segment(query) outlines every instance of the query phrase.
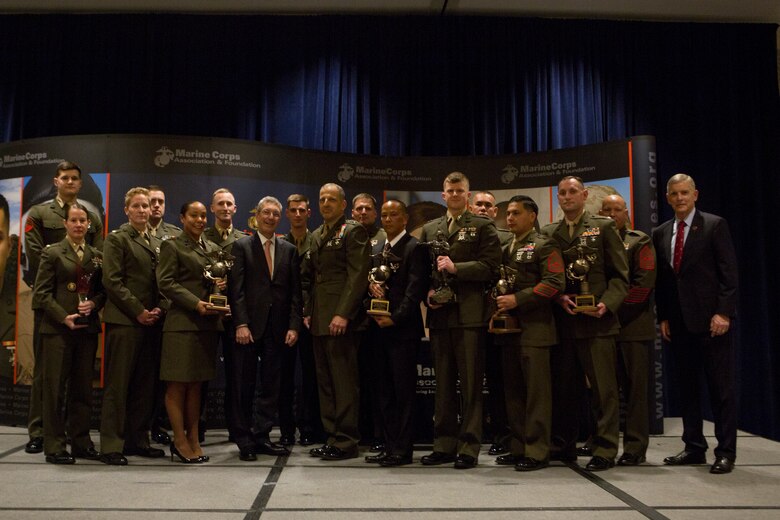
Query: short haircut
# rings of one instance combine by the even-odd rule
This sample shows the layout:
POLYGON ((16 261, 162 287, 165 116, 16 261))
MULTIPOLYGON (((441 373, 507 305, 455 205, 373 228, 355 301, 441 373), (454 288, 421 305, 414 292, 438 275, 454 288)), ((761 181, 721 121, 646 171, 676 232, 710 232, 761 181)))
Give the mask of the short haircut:
POLYGON ((137 195, 145 195, 149 200, 149 189, 142 187, 134 187, 126 192, 124 200, 124 205, 126 209, 129 205, 133 197, 137 195))
POLYGON ((279 210, 282 211, 282 205, 280 201, 276 198, 272 196, 266 196, 259 200, 256 206, 256 212, 258 212, 267 204, 272 204, 278 206, 279 210))
POLYGON ((344 189, 339 185, 335 183, 325 183, 320 189, 321 192, 324 188, 325 189, 335 188, 339 194, 340 198, 339 200, 345 200, 346 198, 344 189))
POLYGON ((308 197, 302 194, 290 194, 287 199, 287 208, 289 208, 291 203, 296 202, 303 202, 306 204, 306 208, 309 209, 310 203, 308 197))
POLYGON ((472 198, 476 197, 478 195, 482 194, 489 195, 495 202, 496 198, 495 196, 492 192, 484 190, 480 190, 472 193, 472 198))
POLYGON ((65 221, 69 218, 71 212, 75 209, 84 211, 85 215, 86 215, 88 220, 89 220, 89 212, 85 206, 78 202, 74 202, 69 205, 69 206, 67 211, 65 221))
POLYGON ((354 197, 353 196, 352 203, 353 208, 357 203, 358 200, 363 199, 367 199, 371 201, 374 208, 375 210, 377 207, 377 202, 375 198, 375 197, 368 193, 359 193, 359 194, 354 197))
POLYGON ((395 203, 399 205, 404 215, 408 215, 408 212, 407 207, 405 203, 397 199, 387 199, 383 205, 383 206, 389 203, 395 203))
POLYGON ((211 201, 213 202, 214 198, 219 194, 224 193, 230 194, 232 196, 233 194, 226 188, 219 188, 213 192, 211 201))
POLYGON ((197 203, 203 205, 205 209, 205 205, 201 202, 197 200, 192 200, 187 202, 186 202, 181 206, 180 211, 180 216, 185 216, 187 212, 190 207, 191 206, 197 203))
POLYGON ((522 204, 524 208, 528 211, 534 212, 538 216, 539 212, 537 203, 530 197, 526 195, 515 195, 508 200, 509 204, 513 203, 517 203, 522 204))
POLYGON ((573 180, 577 182, 581 187, 582 189, 586 189, 585 186, 583 179, 577 176, 566 176, 560 180, 558 184, 559 188, 562 182, 569 180, 573 180))
POLYGON ((696 190, 695 180, 690 175, 683 173, 677 173, 671 177, 667 183, 667 193, 669 193, 669 190, 672 184, 675 184, 683 182, 689 182, 693 190, 696 190))
POLYGON ((74 162, 64 160, 57 164, 57 168, 56 177, 59 177, 60 173, 64 171, 74 170, 78 171, 79 177, 80 179, 82 173, 80 167, 74 162))
POLYGON ((10 222, 9 221, 10 217, 10 213, 8 201, 3 194, 0 194, 0 213, 3 213, 5 216, 5 220, 4 231, 7 233, 9 229, 10 222))
POLYGON ((159 191, 164 193, 164 189, 160 186, 158 185, 152 184, 148 186, 147 187, 148 191, 159 191))
POLYGON ((470 187, 469 181, 466 175, 461 172, 454 171, 456 172, 452 172, 445 177, 443 184, 450 183, 450 184, 463 183, 470 187))

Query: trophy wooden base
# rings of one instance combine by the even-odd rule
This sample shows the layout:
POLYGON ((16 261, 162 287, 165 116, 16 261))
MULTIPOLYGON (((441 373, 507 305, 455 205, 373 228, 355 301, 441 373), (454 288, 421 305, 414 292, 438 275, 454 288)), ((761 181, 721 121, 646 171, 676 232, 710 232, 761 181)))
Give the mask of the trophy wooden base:
POLYGON ((522 332, 522 328, 519 327, 518 319, 514 316, 508 314, 498 313, 491 318, 489 325, 488 332, 494 334, 505 334, 518 333, 522 332))
POLYGON ((380 299, 371 299, 369 308, 366 313, 373 316, 390 316, 392 312, 389 312, 390 303, 388 300, 380 299))
POLYGON ((591 312, 598 310, 595 300, 595 296, 591 294, 586 294, 582 295, 575 295, 575 306, 572 310, 574 313, 591 312))
POLYGON ((75 325, 89 325, 90 321, 88 316, 86 316, 80 315, 80 316, 74 319, 73 321, 75 325))
POLYGON ((209 309, 217 312, 226 314, 230 312, 230 309, 228 305, 228 300, 226 296, 219 294, 211 294, 209 297, 209 309))

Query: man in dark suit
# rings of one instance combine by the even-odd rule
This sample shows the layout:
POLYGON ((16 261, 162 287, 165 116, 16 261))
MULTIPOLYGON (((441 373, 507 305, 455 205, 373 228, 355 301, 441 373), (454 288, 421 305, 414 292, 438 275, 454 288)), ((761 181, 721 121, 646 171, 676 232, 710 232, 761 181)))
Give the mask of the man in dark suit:
MULTIPOLYGON (((230 255, 234 242, 240 238, 249 235, 243 231, 234 227, 232 219, 238 209, 233 195, 227 188, 219 188, 213 193, 210 209, 215 218, 214 225, 206 229, 203 234, 205 238, 217 244, 224 251, 230 255)), ((220 341, 218 351, 218 359, 220 354, 224 357, 225 377, 226 381, 231 378, 230 372, 232 365, 230 358, 233 352, 234 327, 231 314, 222 318, 224 330, 220 334, 220 341)), ((199 428, 199 433, 202 443, 207 429, 207 409, 209 381, 204 381, 201 390, 201 416, 199 428)), ((230 395, 230 390, 228 386, 225 390, 224 405, 225 418, 230 414, 230 407, 233 402, 230 395)))
MULTIPOLYGON (((25 222, 24 247, 28 263, 28 271, 26 279, 35 281, 43 250, 46 246, 60 242, 66 235, 64 224, 68 207, 77 201, 77 196, 83 185, 81 169, 77 164, 69 161, 62 161, 57 166, 57 171, 53 181, 57 189, 57 194, 54 200, 42 203, 32 207, 25 222)), ((33 333, 33 349, 36 362, 33 369, 33 379, 30 395, 30 404, 28 418, 28 431, 30 439, 25 448, 26 453, 39 453, 43 450, 42 393, 41 384, 43 363, 39 330, 43 319, 43 312, 33 303, 34 318, 33 333)), ((88 226, 85 236, 85 242, 101 251, 103 244, 103 229, 100 217, 88 211, 88 226)))
POLYGON ((406 232, 408 215, 405 204, 396 200, 389 200, 381 207, 381 220, 387 237, 373 246, 372 259, 374 269, 386 264, 392 273, 385 286, 374 282, 369 285, 369 293, 372 297, 387 300, 389 304, 388 315, 373 314, 368 336, 371 342, 366 345, 373 363, 372 372, 375 378, 372 390, 376 392, 379 405, 373 411, 379 423, 384 441, 383 451, 378 455, 366 457, 366 462, 373 462, 386 467, 403 465, 412 463, 413 439, 412 418, 416 387, 416 368, 418 348, 424 333, 420 304, 428 289, 430 268, 421 248, 416 248, 418 240, 406 232))
POLYGON ((653 230, 653 240, 658 257, 657 306, 662 337, 671 344, 679 373, 677 377, 681 394, 684 451, 663 460, 668 465, 705 464, 707 445, 702 429, 700 376, 703 372, 707 382, 718 444, 714 451, 716 459, 710 470, 711 474, 731 473, 736 458, 737 420, 732 321, 736 317, 737 294, 737 262, 727 223, 721 217, 696 210, 694 205, 699 195, 691 176, 679 172, 667 182, 667 201, 675 212, 675 218, 653 230))
POLYGON ((446 215, 424 224, 420 240, 424 243, 444 241, 449 254, 435 251, 435 269, 448 279, 456 300, 446 304, 437 299, 434 286, 427 295, 428 319, 436 382, 433 452, 421 458, 422 465, 437 465, 454 462, 455 469, 467 469, 476 466, 481 443, 483 414, 482 397, 486 338, 490 309, 486 301, 486 289, 497 273, 501 258, 500 244, 494 223, 488 218, 475 215, 467 209, 470 196, 468 179, 462 172, 452 172, 444 179, 442 197, 447 207, 446 215), (457 395, 459 380, 461 399, 457 395), (457 420, 462 415, 462 424, 457 420))
POLYGON ((557 241, 566 266, 567 282, 564 294, 560 295, 554 310, 561 345, 550 353, 553 387, 553 441, 551 457, 568 462, 576 461, 575 444, 578 430, 576 410, 582 394, 586 375, 591 386, 597 422, 594 440, 593 456, 584 468, 589 471, 604 471, 614 466, 619 437, 619 401, 616 374, 616 351, 615 338, 619 330, 617 313, 628 292, 628 267, 624 246, 611 219, 589 213, 585 208, 588 191, 579 177, 568 176, 559 181, 557 196, 564 218, 543 228, 541 232, 557 241), (595 303, 592 310, 579 309, 576 303, 576 294, 583 290, 582 281, 587 281, 595 303), (585 266, 585 274, 576 271, 585 266))
MULTIPOLYGON (((311 334, 307 327, 301 327, 298 340, 294 348, 284 349, 282 358, 281 391, 279 402, 279 410, 280 444, 287 446, 295 444, 295 430, 297 425, 299 433, 298 443, 302 446, 309 446, 323 439, 323 430, 320 417, 316 372, 311 334), (296 369, 300 362, 300 384, 296 384, 296 369)), ((299 258, 302 260, 310 248, 312 234, 306 226, 311 215, 309 200, 304 194, 291 194, 287 199, 286 216, 290 224, 290 232, 281 238, 296 246, 299 258)))
POLYGON ((282 349, 291 347, 296 343, 301 325, 301 307, 300 264, 296 248, 288 242, 277 239, 274 233, 281 219, 282 204, 276 199, 269 196, 259 200, 255 214, 257 231, 254 235, 241 238, 233 244, 232 253, 235 258, 229 278, 230 303, 235 327, 234 353, 230 356, 232 380, 227 381, 233 402, 228 409, 229 430, 240 451, 240 459, 247 461, 256 460, 256 453, 275 455, 288 455, 289 451, 284 447, 270 441, 269 437, 278 409, 282 349), (252 413, 258 354, 261 362, 261 388, 254 421, 252 413))
POLYGON ((339 460, 357 457, 359 437, 358 423, 359 403, 359 383, 357 353, 359 338, 356 328, 361 324, 364 316, 363 299, 367 289, 371 247, 365 228, 356 221, 345 219, 346 200, 343 187, 329 182, 320 188, 319 209, 325 223, 312 233, 312 244, 304 263, 303 280, 307 291, 304 315, 313 337, 322 424, 329 437, 325 445, 311 450, 310 455, 327 460, 339 460))

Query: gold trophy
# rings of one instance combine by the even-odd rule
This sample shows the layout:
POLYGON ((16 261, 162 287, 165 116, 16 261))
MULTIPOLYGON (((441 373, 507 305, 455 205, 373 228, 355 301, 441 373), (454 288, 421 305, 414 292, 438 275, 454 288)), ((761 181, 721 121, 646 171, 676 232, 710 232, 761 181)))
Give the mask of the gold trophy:
MULTIPOLYGON (((495 334, 520 333, 522 330, 519 326, 517 317, 505 311, 501 311, 497 310, 492 316, 489 325, 488 332, 495 334)), ((491 296, 494 306, 498 296, 512 294, 515 290, 515 283, 517 275, 517 270, 508 266, 502 265, 499 267, 500 277, 491 291, 491 296)))
POLYGON ((450 245, 443 231, 438 229, 436 239, 430 242, 421 243, 420 245, 428 246, 433 268, 431 274, 432 284, 434 288, 434 293, 429 299, 433 304, 442 305, 453 303, 457 301, 457 296, 449 285, 449 273, 445 271, 439 271, 437 267, 437 258, 440 256, 449 256, 450 245))
MULTIPOLYGON (((389 250, 386 249, 373 257, 380 257, 380 265, 371 269, 368 276, 369 282, 379 285, 384 295, 385 292, 385 285, 391 275, 400 267, 400 259, 391 254, 389 250)), ((369 303, 369 308, 366 314, 377 316, 390 316, 391 312, 389 311, 390 305, 390 301, 382 298, 372 298, 369 303)))
POLYGON ((210 309, 222 313, 229 313, 228 298, 221 293, 216 282, 217 279, 225 278, 228 274, 233 264, 234 257, 223 250, 211 251, 206 255, 209 259, 212 262, 204 267, 204 277, 211 282, 212 288, 209 298, 210 309))
POLYGON ((573 261, 568 264, 566 268, 566 277, 579 284, 579 293, 575 297, 575 306, 572 310, 576 313, 597 311, 595 296, 590 291, 589 283, 587 277, 592 264, 597 260, 597 250, 581 243, 563 252, 566 258, 573 258, 573 261))

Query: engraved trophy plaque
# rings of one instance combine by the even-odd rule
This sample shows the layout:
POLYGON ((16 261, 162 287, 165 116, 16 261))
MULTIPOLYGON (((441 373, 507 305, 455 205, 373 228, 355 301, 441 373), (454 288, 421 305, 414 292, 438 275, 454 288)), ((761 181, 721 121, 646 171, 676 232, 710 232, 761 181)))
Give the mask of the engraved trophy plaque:
POLYGON ((228 274, 233 264, 234 257, 228 253, 222 250, 217 250, 206 254, 211 263, 205 266, 203 274, 205 279, 210 280, 212 287, 209 298, 210 309, 218 312, 225 313, 230 312, 227 296, 222 294, 215 280, 225 278, 228 274))
MULTIPOLYGON (((489 325, 488 332, 495 334, 520 333, 522 330, 519 326, 517 317, 505 311, 497 310, 492 316, 489 325)), ((505 265, 501 265, 499 269, 500 277, 491 291, 491 296, 495 307, 497 297, 515 292, 515 283, 517 274, 517 270, 505 265)))
POLYGON ((576 255, 573 261, 568 264, 566 268, 566 275, 568 279, 579 284, 579 293, 575 297, 575 306, 572 310, 576 313, 597 311, 595 297, 590 291, 589 283, 587 277, 592 265, 597 259, 597 250, 581 243, 564 252, 567 258, 572 258, 576 255))
POLYGON ((439 305, 446 305, 457 301, 457 296, 449 284, 449 273, 445 271, 439 271, 437 268, 437 258, 440 256, 449 256, 450 245, 443 231, 438 229, 436 239, 422 244, 428 246, 430 256, 432 263, 432 271, 431 276, 434 289, 434 294, 428 299, 433 303, 439 305))

